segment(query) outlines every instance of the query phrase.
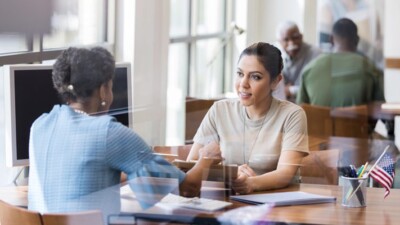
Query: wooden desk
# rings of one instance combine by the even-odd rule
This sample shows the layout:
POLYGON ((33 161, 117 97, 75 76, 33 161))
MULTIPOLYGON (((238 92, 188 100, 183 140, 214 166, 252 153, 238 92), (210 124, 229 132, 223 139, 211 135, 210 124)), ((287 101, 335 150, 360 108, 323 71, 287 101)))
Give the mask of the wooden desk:
POLYGON ((385 102, 378 101, 380 102, 372 102, 368 104, 368 113, 371 118, 375 119, 394 120, 394 118, 396 115, 400 115, 400 110, 394 109, 382 109, 381 105, 385 102))
MULTIPOLYGON (((340 186, 330 185, 301 184, 291 186, 287 188, 274 191, 264 192, 263 193, 291 191, 301 191, 318 194, 327 195, 332 195, 337 197, 336 203, 330 203, 306 205, 277 207, 273 208, 263 216, 260 220, 264 222, 271 221, 289 223, 318 224, 369 224, 373 225, 380 224, 397 224, 400 220, 400 206, 398 203, 400 200, 400 189, 392 189, 390 195, 385 199, 383 199, 384 193, 384 188, 367 188, 367 207, 363 208, 346 208, 341 205, 341 192, 342 188, 340 186)), ((232 201, 233 205, 226 209, 213 213, 209 213, 193 210, 181 209, 172 211, 155 207, 139 212, 140 207, 134 197, 130 199, 125 196, 122 200, 122 212, 126 214, 135 214, 139 217, 152 217, 163 218, 166 220, 177 220, 191 222, 195 221, 199 223, 208 224, 217 223, 217 217, 226 211, 248 205, 243 203, 232 201)), ((12 203, 26 203, 26 186, 22 187, 0 187, 0 198, 12 203)), ((214 197, 216 198, 223 197, 223 195, 219 195, 214 197)))
MULTIPOLYGON (((331 195, 338 197, 336 203, 330 203, 306 205, 277 207, 273 208, 260 219, 260 222, 274 222, 310 224, 397 224, 400 220, 400 207, 398 203, 400 199, 400 190, 395 189, 391 190, 391 194, 385 199, 383 199, 384 193, 384 189, 380 188, 367 188, 367 207, 361 208, 346 208, 341 205, 342 188, 340 186, 326 185, 301 184, 292 186, 291 187, 279 190, 280 192, 287 191, 301 191, 318 194, 331 195)), ((202 224, 208 224, 217 223, 217 217, 227 210, 245 206, 247 204, 232 201, 233 205, 227 209, 213 213, 208 214, 203 212, 182 209, 171 211, 155 207, 149 209, 136 215, 137 217, 141 218, 145 217, 150 218, 162 218, 166 221, 176 221, 180 220, 189 223, 196 222, 202 224)))

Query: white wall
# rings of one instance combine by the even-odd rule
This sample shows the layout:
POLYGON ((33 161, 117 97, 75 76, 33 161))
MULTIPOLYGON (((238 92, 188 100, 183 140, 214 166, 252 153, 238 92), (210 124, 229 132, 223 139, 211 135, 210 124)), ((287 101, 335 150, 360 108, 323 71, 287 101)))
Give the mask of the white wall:
POLYGON ((133 129, 151 145, 162 145, 165 143, 167 80, 168 68, 169 26, 169 1, 165 0, 161 1, 157 0, 125 0, 118 2, 117 9, 122 10, 122 14, 117 17, 117 34, 116 57, 118 61, 124 61, 131 62, 132 66, 133 106, 133 129))
MULTIPOLYGON (((384 36, 384 56, 386 59, 390 58, 400 60, 400 42, 397 40, 400 40, 400 29, 398 29, 398 23, 400 20, 400 15, 399 11, 400 7, 400 1, 396 0, 386 0, 385 3, 384 36)), ((386 68, 384 71, 385 75, 384 79, 385 91, 385 98, 387 102, 396 103, 400 103, 400 92, 399 88, 400 80, 400 68, 386 68)), ((400 116, 396 116, 395 121, 395 126, 394 130, 395 134, 395 142, 396 146, 400 149, 400 116)))
MULTIPOLYGON (((385 0, 385 5, 384 34, 384 58, 392 58, 400 60, 400 29, 398 29, 399 25, 398 24, 400 20, 400 15, 399 11, 400 7, 400 1, 396 0, 385 0), (393 29, 386 29, 391 28, 393 29)), ((387 102, 395 102, 400 103, 400 92, 399 88, 400 80, 400 69, 396 68, 386 68, 384 72, 385 72, 385 98, 387 102)))
POLYGON ((316 27, 316 0, 249 0, 247 12, 248 16, 247 21, 247 44, 260 41, 272 43, 276 42, 276 27, 281 21, 288 20, 296 22, 304 35, 304 40, 309 43, 316 44, 317 42, 316 27))

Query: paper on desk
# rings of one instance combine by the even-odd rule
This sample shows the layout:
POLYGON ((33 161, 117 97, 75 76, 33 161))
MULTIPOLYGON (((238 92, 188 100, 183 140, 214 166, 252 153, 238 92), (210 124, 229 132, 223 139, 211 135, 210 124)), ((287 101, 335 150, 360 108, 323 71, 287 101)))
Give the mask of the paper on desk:
POLYGON ((228 202, 210 199, 202 198, 188 198, 177 195, 171 193, 166 196, 158 203, 157 202, 156 206, 166 209, 172 210, 180 207, 194 209, 206 211, 215 211, 223 208, 232 204, 232 203, 228 202))
POLYGON ((217 219, 221 224, 238 225, 259 224, 265 224, 258 221, 261 221, 266 216, 273 206, 269 204, 263 204, 261 205, 240 207, 226 212, 221 214, 217 219))

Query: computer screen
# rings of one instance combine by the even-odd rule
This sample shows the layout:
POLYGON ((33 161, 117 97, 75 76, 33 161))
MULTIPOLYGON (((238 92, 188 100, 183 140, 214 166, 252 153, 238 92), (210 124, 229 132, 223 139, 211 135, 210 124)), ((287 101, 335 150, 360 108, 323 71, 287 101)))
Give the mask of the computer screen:
MULTIPOLYGON (((18 166, 29 166, 29 142, 30 128, 32 124, 38 117, 44 113, 50 112, 54 105, 58 104, 62 104, 52 82, 52 65, 41 65, 32 64, 28 65, 10 65, 4 66, 5 86, 5 95, 6 147, 6 165, 11 167, 18 166)), ((108 113, 116 118, 120 122, 129 128, 132 123, 131 115, 131 92, 130 63, 117 63, 113 83, 113 88, 114 100, 108 113)))

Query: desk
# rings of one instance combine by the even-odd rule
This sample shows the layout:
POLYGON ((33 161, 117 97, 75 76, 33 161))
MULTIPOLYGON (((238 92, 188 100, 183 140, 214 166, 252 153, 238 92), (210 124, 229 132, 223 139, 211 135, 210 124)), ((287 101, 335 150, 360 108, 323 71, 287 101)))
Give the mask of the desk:
MULTIPOLYGON (((278 191, 301 191, 326 195, 332 195, 337 197, 336 203, 330 203, 306 205, 278 207, 273 208, 261 218, 261 222, 266 222, 270 221, 288 223, 317 224, 397 224, 400 220, 400 207, 398 203, 400 199, 400 190, 394 189, 386 199, 383 199, 384 193, 384 189, 380 188, 367 188, 367 207, 363 208, 348 208, 341 206, 341 187, 332 185, 324 185, 302 184, 292 186, 278 191)), ((183 219, 188 222, 194 222, 208 224, 217 222, 216 218, 225 211, 239 207, 246 206, 246 204, 232 201, 233 205, 228 209, 214 213, 208 214, 192 210, 176 210, 172 212, 160 208, 154 207, 136 215, 139 217, 161 218, 175 220, 183 219)))
POLYGON ((396 115, 400 115, 400 110, 398 109, 382 109, 382 107, 381 107, 384 102, 378 101, 376 102, 372 102, 368 104, 368 113, 370 117, 374 119, 393 120, 396 115))
MULTIPOLYGON (((384 188, 367 188, 367 207, 363 208, 346 208, 341 205, 341 191, 341 186, 329 185, 301 184, 299 185, 293 185, 287 188, 274 191, 262 192, 265 193, 291 191, 301 191, 318 194, 327 195, 332 195, 337 197, 336 203, 330 203, 307 205, 276 207, 271 209, 261 220, 264 221, 270 221, 290 223, 321 224, 397 224, 400 220, 400 207, 399 203, 400 199, 400 189, 392 189, 390 195, 385 199, 383 199, 384 193, 384 188)), ((216 217, 226 211, 247 205, 243 203, 232 201, 233 205, 226 209, 213 213, 208 213, 192 210, 183 209, 171 211, 160 208, 154 207, 136 214, 140 217, 151 217, 175 219, 184 219, 189 222, 194 221, 201 223, 208 223, 217 222, 216 217)), ((24 187, 0 187, 0 199, 13 203, 26 202, 26 186, 24 187)), ((125 198, 122 202, 122 212, 129 213, 137 212, 137 203, 133 198, 129 200, 125 198)))
POLYGON ((395 133, 396 126, 400 128, 400 125, 396 125, 395 122, 395 116, 399 116, 400 114, 400 109, 382 109, 381 105, 385 102, 373 102, 369 104, 368 105, 368 112, 371 118, 375 119, 379 119, 386 120, 386 126, 388 130, 388 135, 390 139, 396 138, 397 142, 398 146, 400 146, 400 139, 399 137, 395 138, 395 133))

